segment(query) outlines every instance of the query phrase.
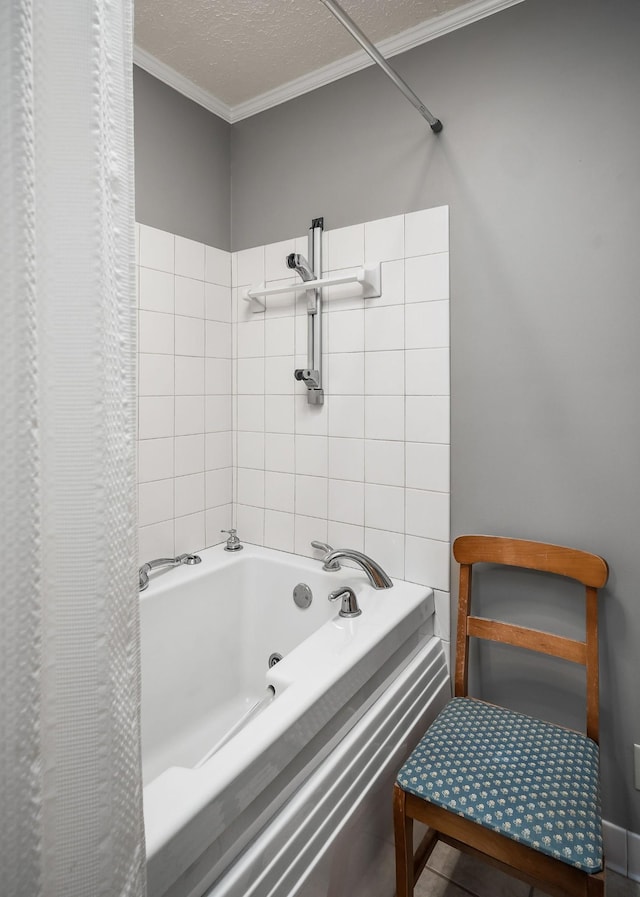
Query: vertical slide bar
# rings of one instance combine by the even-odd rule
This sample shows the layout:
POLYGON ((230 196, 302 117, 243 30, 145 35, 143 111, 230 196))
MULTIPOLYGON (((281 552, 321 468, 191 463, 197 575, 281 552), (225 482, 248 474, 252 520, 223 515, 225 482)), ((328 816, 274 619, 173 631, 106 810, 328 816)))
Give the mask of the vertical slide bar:
MULTIPOLYGON (((322 288, 313 290, 314 299, 310 301, 307 312, 308 316, 308 368, 317 371, 317 386, 308 388, 308 404, 324 405, 324 391, 322 385, 322 288)), ((313 219, 309 234, 308 250, 309 254, 309 263, 317 280, 322 277, 322 252, 323 218, 313 219)))

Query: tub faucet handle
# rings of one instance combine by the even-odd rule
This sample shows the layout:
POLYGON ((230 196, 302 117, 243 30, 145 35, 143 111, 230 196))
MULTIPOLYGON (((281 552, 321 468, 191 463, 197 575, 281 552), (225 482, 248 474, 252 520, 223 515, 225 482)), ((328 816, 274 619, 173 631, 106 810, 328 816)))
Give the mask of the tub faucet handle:
MULTIPOLYGON (((325 556, 322 560, 324 561, 326 556, 334 550, 329 544, 321 541, 313 540, 311 543, 311 547, 325 552, 325 556)), ((341 564, 337 560, 324 567, 325 570, 336 571, 341 569, 341 564)))
POLYGON ((237 530, 233 528, 227 530, 222 528, 221 533, 227 533, 229 537, 227 540, 224 551, 238 551, 243 549, 243 546, 237 534, 237 530))
POLYGON ((359 607, 355 593, 350 587, 344 586, 332 592, 328 596, 329 601, 341 600, 341 608, 339 612, 339 616, 348 618, 352 618, 360 615, 362 611, 359 607))

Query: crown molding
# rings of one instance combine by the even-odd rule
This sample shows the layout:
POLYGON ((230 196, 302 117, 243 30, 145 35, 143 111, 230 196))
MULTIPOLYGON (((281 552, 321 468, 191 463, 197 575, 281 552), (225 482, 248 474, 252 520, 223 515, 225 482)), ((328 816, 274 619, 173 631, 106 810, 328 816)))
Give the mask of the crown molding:
MULTIPOLYGON (((375 64, 363 49, 348 56, 231 108, 231 122, 234 123, 328 84, 375 64)), ((525 0, 474 0, 463 7, 422 23, 376 44, 377 49, 387 58, 397 55, 519 3, 525 0)))
MULTIPOLYGON (((361 50, 235 106, 229 106, 176 71, 136 45, 134 49, 134 62, 149 73, 226 121, 232 124, 326 85, 375 64, 365 52, 361 50)), ((432 40, 525 1, 523 0, 472 0, 465 6, 419 24, 377 44, 377 49, 387 58, 400 54, 432 40)))
POLYGON ((230 124, 232 121, 232 108, 209 92, 198 86, 192 81, 138 46, 134 44, 133 57, 134 63, 161 81, 230 124))

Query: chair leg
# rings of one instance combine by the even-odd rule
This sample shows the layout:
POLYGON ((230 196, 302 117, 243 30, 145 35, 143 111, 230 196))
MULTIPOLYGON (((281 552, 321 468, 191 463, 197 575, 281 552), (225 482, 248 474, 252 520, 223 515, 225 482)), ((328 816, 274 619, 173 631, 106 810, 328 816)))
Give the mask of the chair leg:
POLYGON ((605 877, 604 869, 602 872, 593 874, 587 876, 587 897, 604 897, 606 892, 605 877))
POLYGON ((396 897, 413 897, 414 889, 413 829, 413 819, 407 816, 405 810, 405 792, 395 783, 394 788, 394 821, 396 868, 396 897))

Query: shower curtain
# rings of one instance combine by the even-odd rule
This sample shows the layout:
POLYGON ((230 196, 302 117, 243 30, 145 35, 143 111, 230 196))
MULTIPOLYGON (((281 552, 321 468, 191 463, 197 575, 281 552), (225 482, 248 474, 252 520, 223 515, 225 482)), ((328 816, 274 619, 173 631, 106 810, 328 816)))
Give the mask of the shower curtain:
POLYGON ((137 897, 144 893, 144 850, 139 752, 139 648, 135 560, 135 346, 131 0, 7 0, 0 4, 0 286, 0 549, 3 557, 0 590, 0 893, 5 897, 137 897))

